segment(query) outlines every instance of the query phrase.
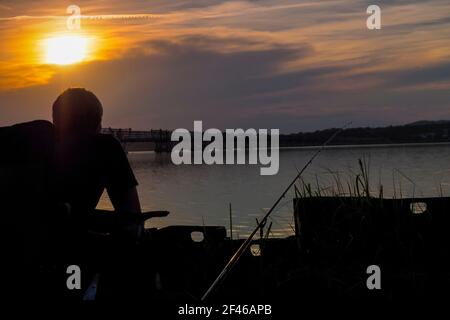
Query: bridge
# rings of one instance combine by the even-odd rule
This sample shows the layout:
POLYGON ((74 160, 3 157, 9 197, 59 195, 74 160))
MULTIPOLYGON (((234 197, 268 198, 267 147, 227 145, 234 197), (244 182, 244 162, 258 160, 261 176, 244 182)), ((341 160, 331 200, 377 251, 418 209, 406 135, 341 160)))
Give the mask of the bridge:
POLYGON ((172 148, 174 144, 171 140, 171 131, 161 129, 157 130, 141 131, 129 129, 103 128, 102 133, 106 134, 110 134, 119 140, 123 147, 125 151, 149 151, 153 150, 158 153, 165 152, 171 152, 172 148))

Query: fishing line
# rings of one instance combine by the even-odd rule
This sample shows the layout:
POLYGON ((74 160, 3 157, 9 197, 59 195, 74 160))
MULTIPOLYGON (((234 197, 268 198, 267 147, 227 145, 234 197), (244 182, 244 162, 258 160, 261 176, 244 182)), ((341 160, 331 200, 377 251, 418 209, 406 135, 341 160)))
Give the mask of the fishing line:
POLYGON ((202 297, 200 301, 205 301, 220 285, 229 273, 239 260, 242 255, 249 247, 253 238, 260 228, 265 225, 268 218, 290 189, 301 176, 305 170, 309 167, 314 160, 338 134, 345 130, 352 122, 350 122, 339 129, 318 149, 290 183, 273 205, 250 235, 242 244, 230 259, 226 265, 218 276, 202 297))

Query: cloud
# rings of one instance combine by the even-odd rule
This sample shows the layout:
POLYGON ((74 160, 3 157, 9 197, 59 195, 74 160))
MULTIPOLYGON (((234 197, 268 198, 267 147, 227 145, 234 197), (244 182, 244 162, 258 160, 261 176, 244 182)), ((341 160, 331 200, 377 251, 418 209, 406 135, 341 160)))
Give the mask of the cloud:
MULTIPOLYGON (((194 37, 184 36, 175 39, 147 41, 131 57, 110 61, 95 62, 57 74, 48 85, 24 89, 0 96, 1 103, 9 113, 8 117, 19 120, 24 114, 17 111, 16 105, 29 106, 26 113, 34 112, 36 116, 48 114, 51 103, 61 89, 70 86, 84 86, 96 92, 105 105, 105 125, 117 127, 154 128, 167 128, 190 127, 194 120, 203 119, 205 126, 222 128, 233 127, 271 127, 280 128, 285 132, 314 129, 318 127, 337 126, 346 121, 353 120, 361 124, 386 122, 385 115, 392 115, 392 119, 397 118, 408 109, 408 115, 420 115, 421 103, 428 101, 436 105, 428 107, 427 112, 442 115, 450 94, 444 93, 440 95, 414 94, 407 92, 394 92, 390 89, 404 84, 406 78, 410 84, 429 81, 439 69, 438 65, 432 68, 413 71, 392 72, 388 74, 362 75, 340 78, 345 69, 341 67, 314 67, 288 72, 278 72, 290 61, 307 59, 316 53, 310 45, 289 48, 273 44, 265 49, 256 50, 257 40, 247 41, 241 38, 218 38, 198 35, 194 37), (371 86, 353 88, 353 84, 364 83, 374 78, 380 81, 371 86), (227 47, 238 47, 237 51, 221 50, 227 47), (336 88, 335 82, 344 82, 343 88, 336 88), (36 95, 41 97, 37 100, 23 99, 36 95)), ((444 79, 448 67, 444 67, 438 79, 444 79)))
MULTIPOLYGON (((6 123, 37 117, 48 117, 49 106, 59 91, 70 85, 85 86, 95 91, 107 107, 105 125, 147 129, 163 127, 171 128, 191 126, 193 120, 204 120, 206 126, 223 127, 275 127, 287 132, 337 126, 349 120, 361 125, 386 124, 426 118, 449 118, 449 100, 450 22, 448 15, 450 3, 440 0, 418 1, 379 1, 382 11, 382 30, 373 32, 366 29, 366 8, 370 1, 348 0, 313 1, 270 0, 252 1, 152 1, 151 5, 142 1, 125 2, 79 1, 83 14, 117 17, 129 14, 158 14, 158 19, 146 19, 126 22, 119 19, 83 22, 83 28, 98 35, 103 46, 93 61, 68 68, 54 68, 29 59, 31 40, 41 36, 38 31, 63 28, 63 21, 0 21, 0 40, 9 45, 1 54, 0 70, 2 121, 6 123), (17 38, 15 30, 19 25, 28 38, 17 38)), ((17 3, 8 0, 3 3, 11 10, 0 10, 0 20, 22 15, 37 16, 64 16, 65 10, 59 2, 47 0, 38 6, 30 2, 17 3)))

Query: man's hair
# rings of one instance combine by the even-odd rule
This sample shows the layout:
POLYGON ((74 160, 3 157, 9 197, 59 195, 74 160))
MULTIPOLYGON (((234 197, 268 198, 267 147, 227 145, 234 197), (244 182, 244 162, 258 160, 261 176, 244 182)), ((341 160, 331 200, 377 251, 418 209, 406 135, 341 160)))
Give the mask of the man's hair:
POLYGON ((53 104, 52 112, 53 122, 57 131, 67 134, 72 134, 76 135, 81 134, 89 134, 96 133, 100 127, 103 113, 103 108, 101 103, 97 97, 92 92, 82 88, 69 88, 59 95, 53 104))

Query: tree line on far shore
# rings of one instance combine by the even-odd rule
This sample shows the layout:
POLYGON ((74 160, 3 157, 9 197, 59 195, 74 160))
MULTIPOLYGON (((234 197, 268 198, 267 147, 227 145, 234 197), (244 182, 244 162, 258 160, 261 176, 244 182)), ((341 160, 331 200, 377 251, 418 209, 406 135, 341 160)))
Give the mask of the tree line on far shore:
MULTIPOLYGON (((450 142, 450 120, 448 121, 420 121, 405 125, 372 128, 368 127, 352 128, 346 129, 333 140, 332 145, 347 145, 370 144, 418 143, 427 143, 450 142)), ((280 135, 280 146, 313 146, 322 144, 335 132, 336 128, 322 130, 311 132, 288 134, 280 135)))

